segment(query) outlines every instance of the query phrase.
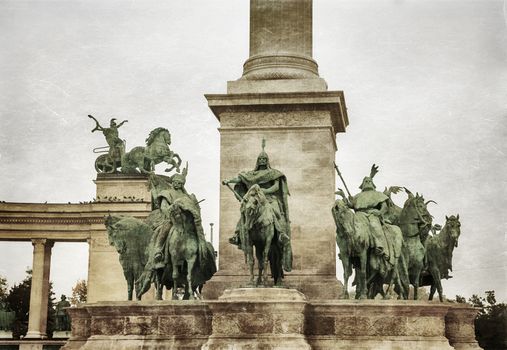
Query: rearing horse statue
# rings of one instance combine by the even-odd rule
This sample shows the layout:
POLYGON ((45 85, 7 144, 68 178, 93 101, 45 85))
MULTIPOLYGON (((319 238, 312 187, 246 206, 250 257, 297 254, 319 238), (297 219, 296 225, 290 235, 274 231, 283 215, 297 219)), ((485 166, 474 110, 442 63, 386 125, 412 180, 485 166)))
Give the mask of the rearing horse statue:
POLYGON ((133 173, 137 172, 137 168, 141 173, 150 173, 154 171, 156 165, 162 162, 172 165, 164 171, 168 172, 175 168, 178 173, 182 161, 178 154, 171 151, 169 147, 171 143, 171 137, 169 131, 161 126, 151 131, 146 141, 146 147, 139 146, 134 148, 129 152, 125 154, 122 160, 122 173, 133 173))

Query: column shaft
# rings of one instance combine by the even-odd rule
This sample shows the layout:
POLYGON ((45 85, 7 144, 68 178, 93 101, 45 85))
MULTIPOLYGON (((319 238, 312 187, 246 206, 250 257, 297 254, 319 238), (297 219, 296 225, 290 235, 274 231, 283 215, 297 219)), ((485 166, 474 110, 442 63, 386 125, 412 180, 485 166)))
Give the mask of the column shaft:
POLYGON ((49 282, 51 251, 53 243, 44 239, 33 239, 32 243, 34 247, 33 252, 32 279, 31 285, 29 317, 28 331, 24 339, 38 339, 46 336, 47 310, 48 305, 49 282))

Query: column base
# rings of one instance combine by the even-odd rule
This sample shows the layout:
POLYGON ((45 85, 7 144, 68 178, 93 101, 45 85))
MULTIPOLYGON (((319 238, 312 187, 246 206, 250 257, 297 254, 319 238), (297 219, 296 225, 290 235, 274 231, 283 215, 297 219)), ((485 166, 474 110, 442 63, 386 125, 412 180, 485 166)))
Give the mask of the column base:
POLYGON ((47 337, 48 336, 44 333, 43 333, 36 331, 29 331, 24 337, 23 339, 46 339, 47 337))

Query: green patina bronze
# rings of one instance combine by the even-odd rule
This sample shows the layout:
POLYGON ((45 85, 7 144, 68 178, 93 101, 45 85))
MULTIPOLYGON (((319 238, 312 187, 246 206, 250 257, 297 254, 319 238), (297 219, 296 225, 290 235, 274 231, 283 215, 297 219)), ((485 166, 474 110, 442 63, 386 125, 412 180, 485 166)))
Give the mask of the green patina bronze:
POLYGON ((426 241, 426 260, 427 266, 422 274, 421 285, 430 285, 430 291, 429 300, 432 300, 435 291, 438 291, 440 301, 443 302, 443 289, 441 283, 441 279, 446 279, 451 278, 448 271, 452 271, 452 256, 454 248, 458 246, 458 240, 461 232, 460 227, 459 214, 455 216, 446 217, 446 223, 439 233, 428 237, 426 241))
MULTIPOLYGON (((348 298, 348 281, 354 267, 356 274, 356 298, 374 298, 379 293, 385 297, 392 285, 400 298, 408 299, 409 284, 414 285, 414 299, 418 298, 417 290, 419 286, 431 285, 431 298, 437 289, 442 300, 441 278, 449 278, 447 270, 451 269, 452 249, 457 243, 459 235, 459 217, 447 218, 446 230, 438 235, 429 236, 429 232, 438 229, 439 225, 432 226, 432 218, 426 206, 432 201, 425 201, 423 196, 418 194, 414 195, 407 188, 394 186, 379 193, 372 181, 379 168, 373 164, 370 176, 364 178, 360 187, 361 192, 354 196, 346 196, 342 189, 335 192, 343 198, 335 201, 332 212, 336 225, 336 241, 340 251, 339 256, 342 262, 344 271, 344 288, 343 297, 348 298), (395 205, 391 198, 391 193, 397 193, 403 189, 409 195, 402 209, 395 205), (389 286, 387 292, 382 288, 385 283, 389 286)), ((337 167, 338 176, 343 179, 337 167)))
POLYGON ((174 169, 179 172, 179 167, 181 164, 181 159, 178 154, 171 151, 169 147, 171 143, 171 137, 169 131, 164 128, 160 127, 151 131, 146 141, 146 147, 141 146, 135 147, 132 150, 125 154, 122 160, 122 164, 121 173, 134 173, 138 172, 145 173, 154 173, 155 165, 164 162, 172 166, 169 168, 165 169, 166 173, 174 169))
POLYGON ((184 186, 188 169, 188 165, 181 174, 175 174, 170 177, 153 174, 149 175, 153 201, 153 209, 148 218, 144 221, 131 217, 111 216, 106 219, 110 242, 115 246, 120 255, 120 259, 128 285, 128 297, 131 301, 134 287, 138 301, 149 289, 153 283, 157 291, 157 299, 162 299, 163 288, 172 289, 173 299, 178 299, 177 288, 184 287, 184 299, 190 299, 199 298, 204 283, 211 278, 216 271, 215 257, 213 247, 205 238, 201 220, 201 216, 199 203, 194 194, 188 194, 184 186))
POLYGON ((60 331, 71 331, 71 321, 66 309, 71 306, 70 302, 67 300, 66 296, 62 294, 61 299, 56 305, 55 309, 56 317, 55 330, 60 331))
POLYGON ((415 197, 409 190, 405 188, 408 197, 399 215, 394 221, 401 229, 403 233, 404 243, 404 257, 407 267, 408 282, 414 286, 414 300, 418 300, 418 289, 420 285, 421 274, 424 268, 424 259, 426 251, 424 245, 429 232, 432 226, 432 216, 428 213, 427 204, 432 201, 425 202, 424 197, 418 194, 415 197))
MULTIPOLYGON (((97 120, 92 115, 88 115, 88 117, 94 120, 96 124, 95 128, 92 129, 92 133, 96 131, 101 131, 105 137, 108 147, 107 154, 103 154, 98 157, 95 162, 95 167, 97 172, 114 173, 122 164, 122 158, 125 152, 125 142, 119 136, 118 130, 124 123, 129 122, 126 120, 116 125, 116 119, 112 118, 110 121, 110 127, 106 128, 102 127, 97 120)), ((106 147, 95 148, 93 152, 100 153, 105 152, 106 147)))
POLYGON ((95 168, 98 173, 144 173, 146 174, 153 173, 157 164, 164 162, 171 166, 164 171, 169 172, 174 169, 178 172, 180 171, 181 159, 178 154, 171 151, 169 147, 171 143, 171 135, 167 129, 159 127, 151 131, 146 141, 146 147, 138 146, 125 153, 126 145, 125 141, 119 138, 118 128, 122 126, 127 120, 116 125, 116 119, 111 119, 109 128, 105 128, 100 125, 96 118, 88 114, 88 117, 94 120, 97 126, 91 132, 102 131, 106 139, 108 146, 95 148, 94 153, 104 153, 97 157, 95 164, 95 168))
POLYGON ((292 268, 292 256, 289 212, 287 198, 289 194, 286 177, 281 171, 271 168, 268 155, 264 150, 266 140, 262 141, 262 150, 257 159, 255 167, 252 171, 242 172, 235 178, 223 181, 222 184, 228 186, 241 203, 240 210, 241 215, 236 227, 235 234, 229 241, 244 251, 250 272, 250 285, 267 285, 267 264, 269 263, 275 285, 281 285, 285 270, 289 272, 292 268), (258 278, 254 284, 254 246, 258 265, 258 278), (229 185, 234 184, 234 189, 229 185))
MULTIPOLYGON (((390 285, 395 282, 401 289, 403 295, 409 293, 400 281, 400 270, 404 269, 402 255, 403 238, 400 228, 391 224, 386 218, 389 208, 389 197, 384 193, 377 191, 373 179, 379 168, 373 165, 369 176, 364 178, 360 187, 361 192, 354 196, 346 196, 342 190, 336 191, 343 199, 337 200, 332 210, 337 228, 337 237, 338 247, 347 245, 347 250, 339 249, 342 261, 346 260, 344 271, 351 272, 350 259, 356 259, 360 262, 356 265, 357 298, 374 298, 379 291, 378 286, 382 286, 385 281, 390 285)), ((344 296, 349 296, 345 285, 344 296)), ((344 282, 348 281, 349 273, 344 282)))

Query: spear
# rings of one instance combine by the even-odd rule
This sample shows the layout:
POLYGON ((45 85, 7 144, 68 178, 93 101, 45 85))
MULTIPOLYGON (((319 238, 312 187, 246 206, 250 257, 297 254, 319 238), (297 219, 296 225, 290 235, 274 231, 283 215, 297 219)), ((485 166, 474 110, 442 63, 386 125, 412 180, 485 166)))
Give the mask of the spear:
POLYGON ((335 162, 334 165, 335 169, 343 184, 350 198, 351 196, 352 198, 352 196, 344 180, 340 171, 339 170, 339 169, 335 162))
POLYGON ((229 183, 223 182, 223 184, 229 188, 234 194, 237 200, 241 202, 243 199, 230 185, 229 183))

